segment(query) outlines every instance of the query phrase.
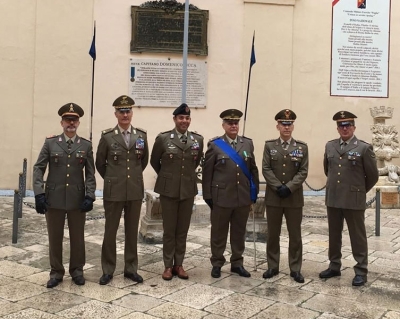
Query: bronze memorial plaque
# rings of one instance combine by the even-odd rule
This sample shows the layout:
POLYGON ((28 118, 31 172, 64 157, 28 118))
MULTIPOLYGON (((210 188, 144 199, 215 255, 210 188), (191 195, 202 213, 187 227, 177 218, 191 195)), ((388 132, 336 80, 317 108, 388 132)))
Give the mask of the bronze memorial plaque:
MULTIPOLYGON (((184 24, 184 10, 176 10, 160 9, 152 7, 134 6, 131 7, 132 27, 132 35, 130 52, 152 52, 175 53, 181 53, 183 50, 184 24)), ((207 34, 207 26, 209 13, 208 10, 199 10, 195 7, 198 10, 190 10, 189 19, 188 53, 199 55, 208 55, 207 34)))
POLYGON ((394 192, 383 192, 381 193, 382 197, 382 204, 385 205, 394 205, 398 204, 399 194, 400 193, 394 192))

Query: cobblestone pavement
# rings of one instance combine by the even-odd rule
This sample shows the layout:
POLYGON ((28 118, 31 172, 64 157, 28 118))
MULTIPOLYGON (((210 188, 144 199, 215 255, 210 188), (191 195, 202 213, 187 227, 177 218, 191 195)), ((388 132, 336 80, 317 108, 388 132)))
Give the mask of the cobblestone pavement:
MULTIPOLYGON (((101 246, 104 229, 104 219, 89 219, 103 214, 101 199, 95 202, 95 210, 89 214, 85 233, 87 262, 85 268, 86 286, 76 286, 68 276, 54 289, 46 289, 49 270, 47 230, 44 216, 36 214, 34 210, 24 205, 23 216, 19 221, 18 244, 12 244, 12 220, 13 198, 0 196, 0 318, 39 318, 48 319, 75 318, 140 319, 163 318, 219 319, 226 318, 297 318, 339 319, 344 318, 375 319, 382 318, 389 319, 400 318, 400 209, 386 209, 381 212, 381 237, 374 236, 375 214, 374 208, 366 211, 367 232, 369 239, 369 270, 368 283, 363 287, 352 287, 353 269, 354 264, 347 229, 343 235, 343 263, 342 276, 326 280, 318 279, 319 272, 327 268, 328 231, 326 218, 303 218, 303 239, 304 251, 302 272, 305 278, 305 284, 299 284, 290 279, 287 261, 288 240, 286 228, 282 227, 280 275, 264 281, 262 274, 266 269, 265 243, 256 243, 256 271, 254 265, 254 242, 246 242, 245 266, 251 273, 251 278, 243 278, 231 273, 229 264, 222 267, 222 277, 214 280, 211 276, 209 237, 210 225, 191 225, 187 243, 187 253, 184 265, 189 275, 189 280, 174 279, 166 282, 160 278, 163 270, 162 245, 138 244, 140 272, 144 279, 143 284, 137 284, 123 277, 123 220, 117 237, 118 261, 116 273, 110 285, 101 286, 97 283, 102 273, 100 263, 101 246)), ((305 215, 313 217, 324 217, 325 209, 322 196, 306 197, 305 215)), ((64 256, 66 264, 69 256, 68 231, 65 235, 64 256)), ((226 253, 229 261, 229 244, 226 253)))

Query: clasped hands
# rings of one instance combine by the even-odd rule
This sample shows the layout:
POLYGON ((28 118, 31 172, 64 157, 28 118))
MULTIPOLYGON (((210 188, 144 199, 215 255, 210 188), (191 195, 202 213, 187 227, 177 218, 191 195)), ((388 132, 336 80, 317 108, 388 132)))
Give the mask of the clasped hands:
POLYGON ((286 198, 290 196, 291 194, 291 192, 289 188, 285 185, 282 185, 278 187, 276 191, 277 195, 281 198, 286 198))
MULTIPOLYGON (((48 204, 45 194, 43 193, 44 194, 39 194, 35 196, 35 206, 36 212, 40 214, 44 214, 47 212, 47 208, 48 204)), ((89 196, 85 196, 83 203, 82 203, 80 208, 82 212, 88 212, 92 210, 93 208, 93 204, 94 200, 90 197, 89 196)))

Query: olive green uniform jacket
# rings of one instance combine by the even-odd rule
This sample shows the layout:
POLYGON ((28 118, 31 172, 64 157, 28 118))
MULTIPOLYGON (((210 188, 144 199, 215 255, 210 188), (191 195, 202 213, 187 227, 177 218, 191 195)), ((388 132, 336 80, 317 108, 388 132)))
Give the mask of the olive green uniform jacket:
POLYGON ((267 184, 265 202, 267 206, 284 207, 300 207, 304 206, 303 186, 302 186, 308 175, 308 146, 303 142, 292 138, 287 150, 283 149, 280 138, 266 141, 264 149, 262 167, 262 172, 267 184), (280 198, 276 192, 277 188, 282 185, 286 185, 291 190, 291 195, 285 199, 280 198))
POLYGON ((64 210, 68 211, 73 210, 78 210, 83 202, 85 195, 95 199, 96 182, 94 177, 95 171, 94 165, 92 143, 82 137, 76 136, 75 141, 71 146, 71 150, 69 150, 63 134, 46 139, 36 162, 33 168, 33 187, 35 195, 45 193, 50 208, 64 210), (48 164, 49 170, 46 183, 44 181, 44 176, 48 164))
POLYGON ((326 144, 324 158, 324 172, 327 177, 326 192, 326 206, 337 208, 360 210, 365 210, 366 204, 366 194, 375 184, 378 180, 379 176, 374 152, 371 145, 363 141, 358 139, 354 136, 350 143, 341 150, 340 139, 331 140, 326 144))
MULTIPOLYGON (((252 203, 250 196, 250 182, 239 166, 213 142, 218 137, 209 141, 205 157, 202 182, 203 190, 203 199, 213 199, 213 204, 222 207, 242 207, 251 205, 252 203)), ((252 140, 243 136, 237 136, 236 152, 242 156, 246 163, 248 169, 252 176, 258 192, 259 188, 259 180, 258 169, 255 162, 254 152, 254 148, 252 140)), ((229 143, 225 135, 220 137, 226 141, 229 145, 229 143)))
POLYGON ((198 194, 196 169, 200 162, 203 152, 203 136, 194 132, 187 132, 188 135, 186 144, 181 142, 175 129, 158 134, 153 147, 150 162, 156 173, 158 174, 154 190, 157 193, 164 196, 181 200, 194 197, 198 194))
POLYGON ((143 171, 146 167, 148 163, 148 151, 147 134, 143 129, 131 127, 130 142, 128 147, 117 125, 115 128, 103 131, 97 150, 95 163, 97 170, 104 180, 103 199, 107 201, 124 201, 139 200, 144 198, 144 192, 143 171))

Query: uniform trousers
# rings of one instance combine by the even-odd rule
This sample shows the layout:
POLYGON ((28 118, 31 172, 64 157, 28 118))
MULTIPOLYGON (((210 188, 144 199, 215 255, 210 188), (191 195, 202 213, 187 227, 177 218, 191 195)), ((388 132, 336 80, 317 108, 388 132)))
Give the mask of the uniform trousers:
POLYGON ((211 251, 212 255, 210 259, 212 266, 222 267, 226 260, 223 254, 226 248, 227 238, 230 225, 230 242, 232 254, 230 260, 232 267, 236 267, 243 266, 243 254, 245 247, 245 240, 247 220, 248 220, 250 210, 250 206, 236 207, 221 207, 214 204, 211 214, 211 251))
POLYGON ((67 211, 59 209, 54 209, 49 207, 47 213, 45 214, 46 218, 49 241, 49 256, 51 269, 49 278, 62 279, 65 272, 63 264, 63 255, 62 257, 65 217, 67 216, 70 244, 70 251, 69 272, 72 278, 83 275, 83 268, 85 264, 85 250, 84 231, 86 216, 87 215, 79 210, 75 210, 67 211))
POLYGON ((125 262, 124 269, 124 273, 137 273, 138 265, 137 245, 138 229, 142 200, 122 201, 108 201, 104 200, 105 218, 105 230, 102 248, 101 260, 103 273, 110 275, 114 273, 116 266, 116 237, 122 213, 124 210, 124 221, 125 237, 124 258, 125 262))
POLYGON ((160 200, 163 222, 163 258, 165 267, 170 268, 175 265, 180 266, 183 264, 186 248, 187 233, 189 229, 191 217, 193 209, 194 197, 186 199, 180 200, 177 198, 172 198, 161 195, 160 200))
POLYGON ((302 262, 302 248, 303 250, 301 233, 302 207, 283 207, 267 206, 267 256, 268 268, 279 270, 280 252, 280 238, 283 216, 285 216, 286 224, 289 235, 289 241, 288 256, 289 266, 291 271, 298 272, 301 270, 302 262))
POLYGON ((342 255, 341 251, 342 245, 342 237, 344 218, 346 221, 350 238, 353 256, 357 263, 354 267, 355 275, 367 275, 368 271, 367 267, 368 265, 368 247, 365 224, 365 210, 356 210, 327 207, 328 222, 329 230, 329 250, 328 254, 330 262, 329 268, 336 271, 339 271, 341 267, 341 259, 342 255))

